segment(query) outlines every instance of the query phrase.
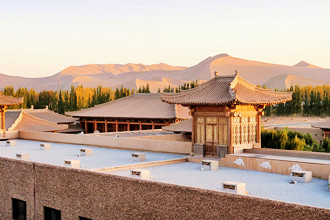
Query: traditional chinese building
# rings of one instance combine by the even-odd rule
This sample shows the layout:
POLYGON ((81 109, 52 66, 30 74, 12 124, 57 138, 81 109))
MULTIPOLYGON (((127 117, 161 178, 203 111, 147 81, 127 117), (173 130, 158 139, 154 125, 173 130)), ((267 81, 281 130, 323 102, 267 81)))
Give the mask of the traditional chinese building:
POLYGON ((97 130, 102 133, 106 132, 131 131, 140 130, 160 129, 164 126, 178 121, 187 119, 191 117, 189 114, 189 109, 180 105, 174 104, 169 104, 161 101, 161 97, 159 93, 136 93, 136 94, 102 104, 98 105, 94 107, 72 112, 67 112, 64 114, 77 118, 79 118, 81 127, 85 130, 85 133, 92 133, 97 130))
POLYGON ((313 122, 312 127, 316 128, 320 128, 322 130, 323 134, 323 138, 325 138, 330 139, 330 117, 329 117, 323 122, 314 123, 313 122))
POLYGON ((3 136, 4 137, 5 137, 6 125, 5 117, 5 113, 7 110, 8 106, 12 106, 21 104, 22 102, 23 104, 23 98, 15 98, 10 96, 6 96, 2 94, 0 94, 0 128, 2 132, 3 136))
POLYGON ((8 131, 24 130, 33 131, 56 132, 65 133, 78 133, 83 130, 77 125, 75 123, 77 119, 56 113, 50 110, 46 107, 45 109, 32 109, 34 108, 26 109, 18 109, 8 110, 5 117, 6 123, 5 129, 8 131))
POLYGON ((221 157, 228 153, 230 154, 240 152, 245 148, 260 147, 261 139, 261 118, 262 112, 265 106, 281 103, 291 100, 292 92, 276 92, 271 90, 260 88, 255 85, 248 82, 239 76, 238 72, 233 76, 217 76, 195 88, 178 93, 166 94, 162 94, 162 100, 167 103, 174 104, 179 104, 190 107, 192 118, 192 135, 193 151, 196 156, 214 156, 221 157))

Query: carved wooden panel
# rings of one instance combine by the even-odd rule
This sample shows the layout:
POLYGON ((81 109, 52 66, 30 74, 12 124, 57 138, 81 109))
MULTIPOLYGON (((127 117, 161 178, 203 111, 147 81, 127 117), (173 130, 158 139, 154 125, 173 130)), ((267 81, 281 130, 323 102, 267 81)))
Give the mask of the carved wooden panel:
POLYGON ((216 124, 217 122, 217 117, 206 117, 206 123, 209 124, 216 124))
POLYGON ((206 125, 206 142, 213 142, 213 125, 206 125))
POLYGON ((197 123, 204 123, 204 117, 197 117, 197 123))
POLYGON ((227 125, 223 125, 221 123, 219 126, 219 144, 222 145, 227 145, 227 125))

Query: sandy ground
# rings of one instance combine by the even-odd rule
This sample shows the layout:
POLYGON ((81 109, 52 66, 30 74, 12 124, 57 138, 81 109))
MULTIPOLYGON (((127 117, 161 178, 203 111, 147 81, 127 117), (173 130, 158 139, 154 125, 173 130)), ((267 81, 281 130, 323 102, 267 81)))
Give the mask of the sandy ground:
POLYGON ((264 127, 273 126, 277 126, 281 125, 281 126, 285 125, 289 127, 291 126, 298 127, 311 127, 310 124, 316 122, 321 122, 325 121, 325 118, 317 117, 292 117, 294 116, 288 117, 289 116, 281 117, 269 117, 263 116, 262 119, 262 125, 266 126, 264 127))

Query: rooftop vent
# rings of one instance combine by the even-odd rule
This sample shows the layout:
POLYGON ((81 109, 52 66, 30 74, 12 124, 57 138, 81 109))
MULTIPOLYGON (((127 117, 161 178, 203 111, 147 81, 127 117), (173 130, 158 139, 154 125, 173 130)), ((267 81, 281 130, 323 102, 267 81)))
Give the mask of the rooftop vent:
POLYGON ((202 162, 202 165, 201 170, 204 171, 205 169, 212 170, 210 171, 218 170, 219 164, 219 162, 215 160, 202 160, 201 164, 202 162))
POLYGON ((51 148, 51 144, 49 143, 41 143, 40 146, 40 148, 38 149, 43 150, 50 150, 51 148))
POLYGON ((5 147, 9 147, 16 146, 16 141, 14 140, 7 140, 5 146, 5 147))
POLYGON ((78 168, 76 169, 80 168, 80 160, 75 160, 69 159, 64 161, 65 166, 72 168, 78 168))
POLYGON ((93 151, 92 148, 81 148, 80 151, 80 156, 91 156, 93 151))
POLYGON ((29 161, 30 159, 30 155, 26 153, 18 153, 17 155, 16 153, 16 158, 19 159, 29 161))
POLYGON ((132 170, 131 171, 131 176, 134 177, 135 177, 146 180, 150 179, 150 170, 142 169, 134 169, 132 170))
POLYGON ((222 187, 223 191, 237 194, 246 195, 249 193, 246 190, 246 184, 241 182, 237 182, 227 181, 226 182, 222 182, 222 187))
POLYGON ((310 171, 300 171, 294 170, 296 171, 291 171, 290 173, 290 177, 291 181, 303 182, 304 183, 311 182, 312 180, 312 172, 310 171))
POLYGON ((132 153, 132 161, 145 161, 146 160, 146 156, 145 153, 132 153))

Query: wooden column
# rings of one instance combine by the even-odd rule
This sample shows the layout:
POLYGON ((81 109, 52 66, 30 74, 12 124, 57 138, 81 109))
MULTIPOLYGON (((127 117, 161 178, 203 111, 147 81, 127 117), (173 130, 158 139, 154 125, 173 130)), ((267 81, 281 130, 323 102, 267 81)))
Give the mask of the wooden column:
POLYGON ((1 119, 1 128, 3 131, 3 137, 5 137, 5 129, 6 131, 5 124, 5 118, 6 106, 2 106, 0 107, 1 119))
POLYGON ((191 152, 194 153, 194 149, 195 137, 196 128, 195 123, 196 119, 195 118, 195 108, 191 107, 190 110, 190 114, 192 118, 192 135, 191 137, 192 141, 191 139, 192 144, 191 148, 191 152))
POLYGON ((106 121, 105 119, 105 127, 104 132, 107 133, 108 129, 107 119, 106 121))
MULTIPOLYGON (((196 143, 195 142, 195 131, 196 133, 195 125, 195 121, 196 121, 194 112, 195 112, 194 108, 190 108, 190 112, 192 119, 192 144, 196 143)), ((193 145, 192 147, 192 153, 193 151, 193 145)))
POLYGON ((257 109, 257 132, 256 143, 260 143, 261 145, 261 115, 263 114, 262 110, 264 109, 264 106, 258 106, 257 109))
POLYGON ((116 132, 118 132, 118 121, 116 119, 115 123, 116 122, 115 126, 116 124, 116 132))
POLYGON ((127 125, 127 131, 130 131, 130 122, 128 120, 127 125))
POLYGON ((153 121, 152 122, 152 130, 156 129, 155 128, 155 125, 153 121))
POLYGON ((139 130, 142 130, 142 123, 143 122, 139 121, 139 130))
POLYGON ((97 130, 97 123, 98 122, 94 121, 94 131, 97 130))
POLYGON ((87 120, 85 120, 85 132, 87 135, 88 131, 87 124, 87 120))
POLYGON ((232 154, 234 153, 233 138, 233 126, 234 118, 232 114, 230 114, 230 116, 228 118, 228 140, 227 140, 229 144, 228 145, 228 154, 232 154))
POLYGON ((256 136, 257 141, 255 142, 260 143, 261 143, 261 116, 258 112, 257 119, 257 138, 256 136))

